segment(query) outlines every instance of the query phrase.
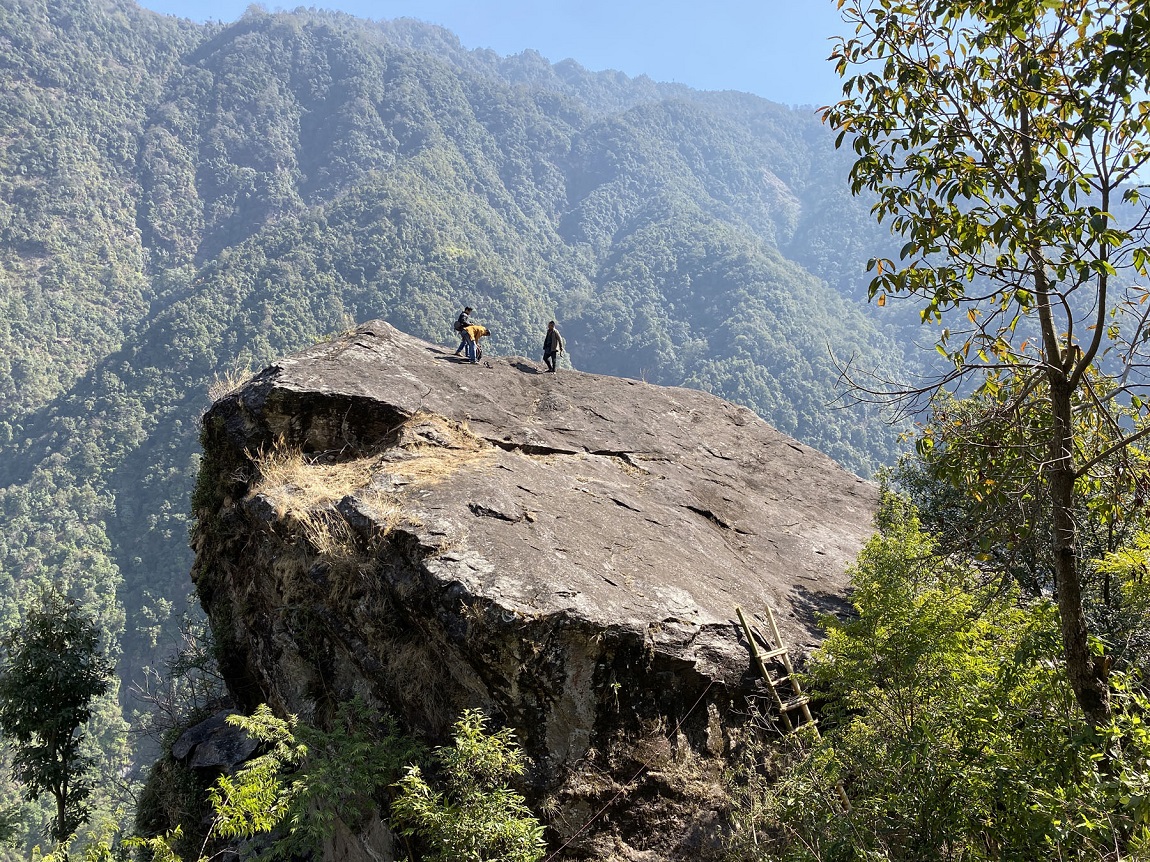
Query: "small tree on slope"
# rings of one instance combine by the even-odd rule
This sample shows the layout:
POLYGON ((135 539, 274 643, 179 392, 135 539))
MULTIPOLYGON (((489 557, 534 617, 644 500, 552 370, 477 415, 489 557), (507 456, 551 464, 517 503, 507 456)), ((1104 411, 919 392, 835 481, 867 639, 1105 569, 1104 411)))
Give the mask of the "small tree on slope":
POLYGON ((12 777, 23 786, 26 799, 35 800, 46 790, 54 797, 56 812, 47 836, 64 844, 88 818, 85 802, 92 788, 86 776, 93 762, 83 751, 83 728, 90 718, 92 701, 109 691, 112 668, 99 649, 99 634, 93 622, 77 608, 73 602, 52 589, 43 593, 40 606, 31 610, 23 624, 2 640, 3 661, 0 665, 0 731, 12 747, 12 777))

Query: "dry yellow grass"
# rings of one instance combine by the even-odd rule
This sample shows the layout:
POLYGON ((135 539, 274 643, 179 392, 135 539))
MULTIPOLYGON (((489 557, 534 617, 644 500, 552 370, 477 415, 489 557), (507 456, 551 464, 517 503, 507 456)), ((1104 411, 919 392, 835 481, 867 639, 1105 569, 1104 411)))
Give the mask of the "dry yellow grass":
POLYGON ((466 425, 436 414, 416 413, 405 424, 407 441, 401 447, 413 457, 381 465, 383 471, 406 480, 410 485, 423 486, 442 482, 466 467, 480 466, 494 457, 494 447, 472 433, 466 425), (449 445, 431 441, 438 440, 448 441, 449 445))
POLYGON ((399 447, 408 457, 398 460, 384 459, 378 452, 351 460, 330 463, 281 444, 250 456, 258 474, 249 491, 249 496, 261 495, 273 505, 278 517, 295 520, 318 553, 336 555, 351 542, 350 531, 330 510, 331 505, 349 496, 355 496, 361 505, 369 510, 386 534, 405 518, 400 494, 387 482, 378 481, 382 475, 401 478, 407 486, 420 487, 444 481, 465 467, 481 464, 493 457, 493 448, 472 433, 463 425, 436 414, 416 413, 399 430, 399 447))
POLYGON ((248 368, 234 367, 224 372, 216 374, 213 381, 208 388, 209 399, 213 403, 235 392, 253 377, 254 373, 248 368))
MULTIPOLYGON (((372 460, 367 458, 333 464, 325 463, 283 446, 257 453, 253 460, 259 475, 249 492, 249 496, 261 495, 272 504, 278 517, 295 523, 299 531, 318 555, 332 561, 353 559, 357 556, 353 534, 344 519, 331 510, 331 505, 348 496, 365 492, 373 477, 372 460)), ((371 505, 387 526, 385 533, 398 522, 398 506, 388 499, 386 512, 394 510, 397 514, 387 518, 383 505, 371 505)))
POLYGON ((262 450, 251 457, 259 476, 250 489, 249 496, 262 495, 274 505, 279 516, 296 515, 322 507, 355 493, 369 484, 374 474, 375 459, 365 458, 331 464, 306 456, 297 449, 292 449, 282 446, 274 446, 270 451, 262 450))

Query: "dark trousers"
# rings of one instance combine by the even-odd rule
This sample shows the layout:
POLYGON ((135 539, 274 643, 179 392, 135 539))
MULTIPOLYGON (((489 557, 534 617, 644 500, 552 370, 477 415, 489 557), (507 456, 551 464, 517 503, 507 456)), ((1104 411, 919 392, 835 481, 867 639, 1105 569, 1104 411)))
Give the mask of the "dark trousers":
POLYGON ((557 351, 543 353, 543 359, 549 372, 556 372, 556 363, 557 351))

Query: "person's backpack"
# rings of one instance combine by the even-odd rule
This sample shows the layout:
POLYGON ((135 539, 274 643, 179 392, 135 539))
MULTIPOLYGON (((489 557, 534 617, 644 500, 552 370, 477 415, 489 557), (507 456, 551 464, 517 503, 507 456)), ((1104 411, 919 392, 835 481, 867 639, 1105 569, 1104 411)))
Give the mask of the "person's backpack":
POLYGON ((464 325, 461 320, 457 319, 454 324, 454 331, 459 332, 463 331, 464 325))

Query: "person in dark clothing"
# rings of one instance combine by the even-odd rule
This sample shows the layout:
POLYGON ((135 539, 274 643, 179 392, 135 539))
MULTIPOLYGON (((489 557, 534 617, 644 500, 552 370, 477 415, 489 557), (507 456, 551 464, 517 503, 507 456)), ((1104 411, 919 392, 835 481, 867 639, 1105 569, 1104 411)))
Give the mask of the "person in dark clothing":
POLYGON ((560 333, 555 326, 555 321, 551 320, 548 324, 548 328, 545 337, 543 347, 543 360, 547 366, 548 372, 554 373, 556 370, 556 356, 564 353, 564 344, 560 333))
POLYGON ((464 350, 468 340, 465 331, 467 327, 471 325, 470 314, 473 310, 470 306, 466 306, 458 317, 454 325, 454 330, 461 335, 461 342, 454 355, 459 356, 464 350))

